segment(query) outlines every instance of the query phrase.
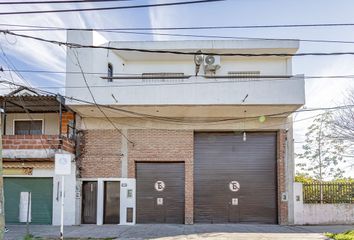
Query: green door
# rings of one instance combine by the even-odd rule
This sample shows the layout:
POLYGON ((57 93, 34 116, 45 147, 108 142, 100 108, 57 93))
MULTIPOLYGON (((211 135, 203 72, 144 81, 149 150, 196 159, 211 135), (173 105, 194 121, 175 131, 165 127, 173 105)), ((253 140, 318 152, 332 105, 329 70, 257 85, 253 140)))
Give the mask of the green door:
POLYGON ((5 220, 7 224, 15 223, 19 223, 20 198, 21 192, 31 192, 31 224, 52 224, 52 212, 53 178, 34 178, 30 177, 26 178, 9 177, 4 179, 4 186, 5 208, 5 220))

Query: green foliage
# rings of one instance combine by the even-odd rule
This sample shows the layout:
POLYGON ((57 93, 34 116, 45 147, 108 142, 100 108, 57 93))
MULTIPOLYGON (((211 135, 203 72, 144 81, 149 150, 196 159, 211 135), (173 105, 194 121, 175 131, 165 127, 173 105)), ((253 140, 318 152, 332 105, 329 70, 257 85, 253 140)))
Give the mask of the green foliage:
POLYGON ((335 234, 333 233, 326 233, 325 235, 328 237, 332 238, 336 240, 354 240, 354 230, 350 230, 352 231, 348 231, 344 233, 335 234))
POLYGON ((299 174, 295 176, 295 182, 308 183, 313 183, 318 181, 310 177, 305 174, 299 174))
POLYGON ((41 238, 36 238, 32 235, 30 234, 28 234, 24 236, 24 240, 35 240, 36 239, 37 240, 41 238))
MULTIPOLYGON (((308 183, 319 183, 320 181, 317 180, 305 174, 297 174, 295 177, 295 182, 308 183)), ((354 183, 354 178, 337 178, 339 179, 334 179, 330 181, 322 181, 322 182, 327 183, 354 183)))
POLYGON ((304 203, 354 203, 354 178, 343 178, 330 181, 319 181, 313 178, 309 177, 305 175, 296 175, 295 178, 295 182, 299 182, 303 183, 303 191, 304 203))
POLYGON ((341 163, 344 162, 343 155, 347 147, 343 139, 333 137, 332 132, 332 113, 327 112, 314 119, 313 123, 308 127, 306 135, 305 143, 302 147, 302 153, 296 155, 302 162, 296 165, 300 170, 297 174, 306 177, 312 177, 316 180, 323 181, 326 179, 337 179, 343 176, 344 171, 337 166, 341 163))

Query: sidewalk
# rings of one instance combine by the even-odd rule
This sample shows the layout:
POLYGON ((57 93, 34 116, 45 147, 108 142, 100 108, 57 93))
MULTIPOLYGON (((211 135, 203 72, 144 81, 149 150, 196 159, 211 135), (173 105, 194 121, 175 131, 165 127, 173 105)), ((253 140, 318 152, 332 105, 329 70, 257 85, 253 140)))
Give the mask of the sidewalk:
MULTIPOLYGON (((152 225, 148 224, 139 224, 132 226, 106 225, 101 226, 93 225, 69 226, 64 228, 64 237, 74 239, 84 238, 133 239, 161 239, 165 240, 186 239, 221 239, 262 240, 279 239, 293 240, 297 239, 301 240, 328 239, 322 234, 325 232, 332 232, 336 233, 354 229, 354 225, 324 226, 288 226, 272 225, 250 224, 206 224, 184 225, 162 224, 156 224, 152 225)), ((36 237, 55 238, 59 236, 59 226, 38 225, 34 225, 30 227, 30 233, 36 237)), ((24 225, 9 225, 9 232, 5 234, 5 240, 21 240, 25 236, 26 228, 24 225)))

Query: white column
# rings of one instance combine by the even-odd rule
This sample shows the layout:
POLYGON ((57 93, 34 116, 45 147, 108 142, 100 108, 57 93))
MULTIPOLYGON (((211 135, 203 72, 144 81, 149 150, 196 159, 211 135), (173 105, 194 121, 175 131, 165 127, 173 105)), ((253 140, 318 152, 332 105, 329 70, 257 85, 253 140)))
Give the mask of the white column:
POLYGON ((135 218, 136 220, 135 214, 136 210, 136 180, 132 178, 124 178, 126 179, 121 179, 120 196, 120 225, 131 225, 135 224, 135 218), (128 223, 126 220, 127 220, 127 208, 133 208, 133 221, 128 223), (131 191, 131 196, 128 196, 128 191, 131 191))
POLYGON ((300 225, 304 224, 304 218, 303 213, 304 215, 303 206, 303 192, 302 183, 296 182, 293 184, 294 188, 294 199, 293 197, 294 205, 294 224, 300 224, 300 225))
POLYGON ((104 182, 102 179, 98 179, 97 185, 97 225, 103 225, 103 221, 104 207, 104 182))

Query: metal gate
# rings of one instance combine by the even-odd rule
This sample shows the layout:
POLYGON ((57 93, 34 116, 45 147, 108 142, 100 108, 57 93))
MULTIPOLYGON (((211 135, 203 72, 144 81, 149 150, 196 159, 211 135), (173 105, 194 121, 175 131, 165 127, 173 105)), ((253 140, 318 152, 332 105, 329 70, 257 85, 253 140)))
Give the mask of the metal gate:
POLYGON ((184 163, 137 163, 136 166, 137 190, 137 223, 184 223, 184 207, 185 209, 184 200, 185 183, 184 170, 184 163))
POLYGON ((120 182, 116 181, 105 181, 104 184, 104 223, 107 224, 119 224, 120 218, 120 182))
POLYGON ((5 213, 5 220, 7 224, 16 223, 20 223, 21 193, 26 193, 30 192, 30 203, 31 223, 36 224, 52 224, 53 188, 53 178, 32 178, 5 177, 4 180, 5 213))
POLYGON ((247 137, 245 142, 241 133, 195 133, 194 160, 194 221, 206 223, 226 223, 247 222, 270 223, 277 223, 277 198, 276 169, 276 133, 247 133, 247 137))
POLYGON ((97 220, 97 182, 95 181, 84 181, 82 184, 82 223, 87 224, 95 224, 97 220))

